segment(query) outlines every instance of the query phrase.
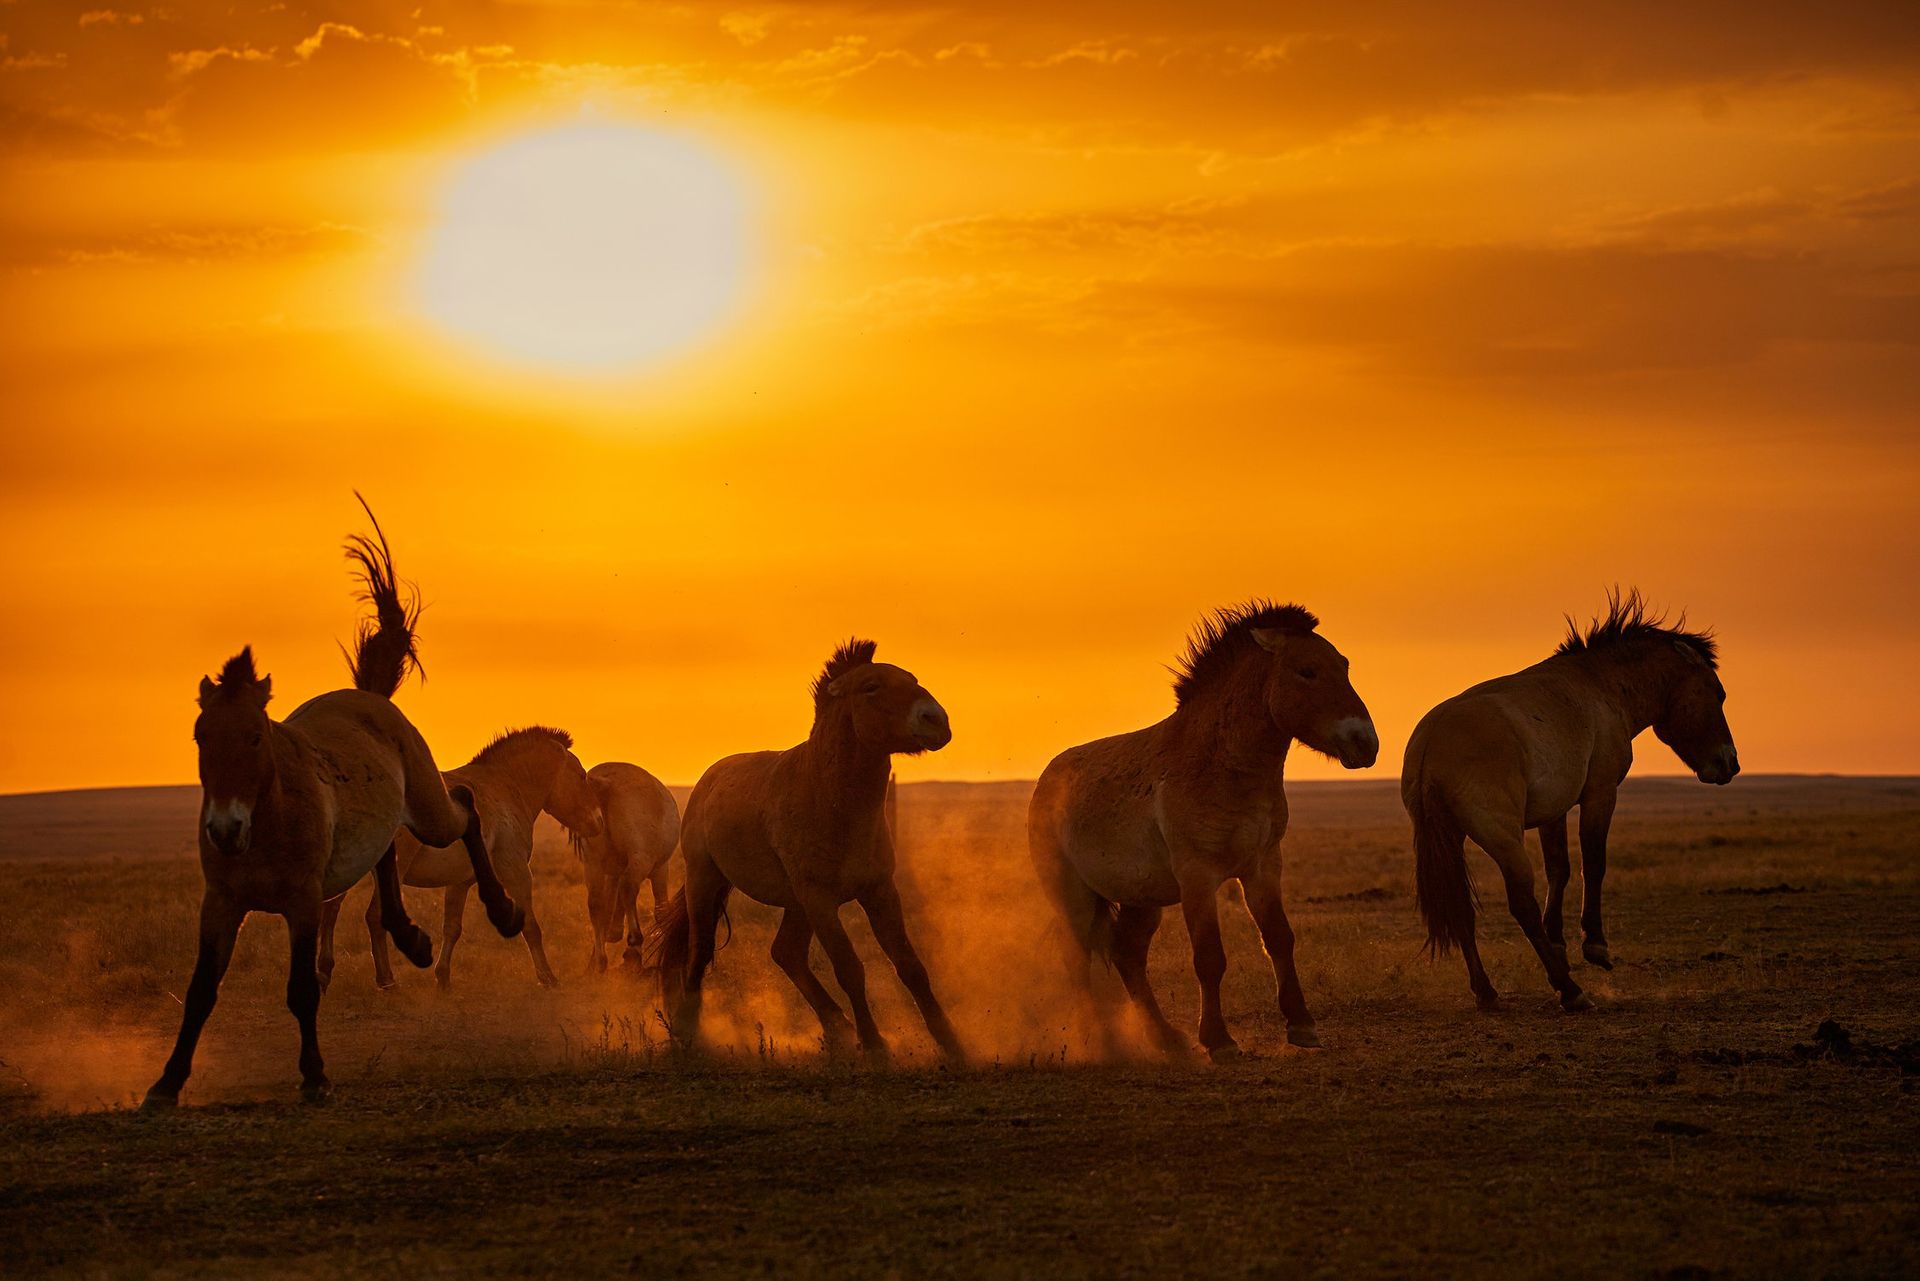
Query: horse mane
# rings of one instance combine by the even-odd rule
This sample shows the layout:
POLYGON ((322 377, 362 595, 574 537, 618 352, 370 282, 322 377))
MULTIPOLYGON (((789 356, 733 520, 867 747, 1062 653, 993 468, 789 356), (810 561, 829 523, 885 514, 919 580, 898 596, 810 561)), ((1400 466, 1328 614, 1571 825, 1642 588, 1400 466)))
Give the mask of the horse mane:
POLYGON ((417 622, 420 611, 417 589, 407 584, 407 598, 403 600, 386 537, 365 498, 356 489, 355 496, 373 524, 375 539, 362 534, 350 534, 344 552, 355 565, 354 578, 361 585, 354 598, 372 604, 376 619, 359 623, 353 649, 346 656, 355 687, 393 698, 411 668, 426 677, 417 655, 417 622))
POLYGON ((1238 605, 1222 608, 1203 618, 1188 639, 1187 648, 1173 669, 1176 704, 1181 706, 1198 690, 1221 675, 1229 665, 1232 651, 1238 639, 1256 629, 1276 629, 1301 632, 1314 632, 1320 620, 1300 604, 1278 604, 1260 597, 1238 605))
POLYGON ((510 744, 529 738, 545 738, 568 750, 573 749, 574 741, 570 733, 562 729, 546 726, 532 725, 502 731, 474 755, 467 764, 478 764, 483 763, 507 748, 510 744))
POLYGON ((840 676, 856 668, 873 662, 877 647, 876 642, 851 636, 836 649, 812 684, 811 691, 817 708, 825 701, 827 688, 840 676))
POLYGON ((229 696, 235 695, 258 684, 259 678, 250 646, 244 646, 239 653, 227 659, 214 679, 219 693, 229 696))
POLYGON ((1717 670, 1717 643, 1711 632, 1687 630, 1684 612, 1670 623, 1663 614, 1653 611, 1636 587, 1623 594, 1617 586, 1608 591, 1608 609, 1604 616, 1593 619, 1583 632, 1571 615, 1566 617, 1568 633, 1555 651, 1556 656, 1609 650, 1640 640, 1663 638, 1688 646, 1712 669, 1717 670))

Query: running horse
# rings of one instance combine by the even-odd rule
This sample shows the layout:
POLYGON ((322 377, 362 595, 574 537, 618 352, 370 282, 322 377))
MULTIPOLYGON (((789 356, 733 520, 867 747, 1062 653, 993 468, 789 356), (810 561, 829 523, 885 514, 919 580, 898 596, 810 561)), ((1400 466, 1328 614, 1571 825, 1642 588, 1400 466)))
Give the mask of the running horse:
POLYGON ((1566 1011, 1591 1009, 1592 1001, 1571 975, 1563 937, 1562 902, 1571 871, 1566 816, 1578 804, 1583 880, 1583 956, 1601 969, 1613 968, 1600 910, 1608 834, 1620 784, 1630 770, 1633 739, 1650 727, 1704 783, 1724 785, 1739 773, 1738 755, 1724 712, 1725 693, 1713 637, 1650 614, 1638 591, 1609 593, 1608 612, 1582 632, 1569 618, 1567 637, 1549 658, 1521 671, 1484 682, 1438 705, 1420 721, 1408 742, 1402 776, 1402 799, 1415 827, 1417 897, 1435 954, 1459 947, 1479 1006, 1497 1009, 1499 998, 1482 965, 1475 939, 1474 895, 1463 844, 1469 838, 1493 858, 1503 877, 1509 909, 1538 956, 1566 1011), (1530 827, 1539 831, 1548 883, 1545 914, 1538 903, 1523 833, 1530 827))
POLYGON ((607 970, 606 946, 619 943, 624 929, 627 960, 639 961, 644 953, 644 933, 637 914, 640 883, 650 883, 654 922, 665 922, 668 904, 668 864, 680 837, 680 814, 672 792, 648 771, 626 762, 604 762, 593 767, 586 776, 604 815, 604 829, 598 834, 573 833, 572 847, 583 868, 586 883, 588 916, 592 934, 589 966, 598 973, 607 970))
POLYGON ((663 999, 675 1039, 697 1046, 704 978, 713 958, 715 928, 729 894, 736 887, 755 900, 784 910, 771 953, 819 1018, 828 1052, 841 1052, 855 1040, 871 1061, 884 1062, 891 1053, 867 1005, 864 969, 838 913, 848 900, 861 903, 877 941, 913 998, 933 1038, 949 1062, 964 1062, 963 1050, 909 936, 894 879, 896 860, 888 816, 891 756, 941 750, 952 738, 948 714, 909 671, 875 661, 875 642, 853 639, 837 649, 813 684, 814 720, 808 739, 794 748, 729 756, 709 767, 690 794, 680 836, 687 878, 647 952, 660 967, 663 999), (809 966, 810 943, 817 934, 853 1011, 853 1026, 809 966))
POLYGON ((282 915, 289 925, 290 953, 287 1002, 300 1027, 303 1096, 318 1102, 332 1093, 316 1037, 321 987, 315 964, 323 904, 374 870, 387 933, 414 965, 431 964, 432 941, 405 916, 393 839, 404 828, 431 845, 462 842, 493 925, 508 938, 521 930, 522 914, 493 873, 470 791, 446 788, 426 742, 391 700, 408 670, 416 666, 417 604, 403 604, 385 536, 368 508, 377 541, 355 534, 347 548, 378 621, 362 625, 349 664, 355 687, 315 696, 278 723, 267 716, 272 677, 257 675, 250 646, 226 662, 217 679, 202 678, 194 730, 203 795, 198 843, 205 884, 199 919, 198 952, 175 1048, 144 1102, 149 1109, 174 1106, 190 1073, 197 1040, 214 1005, 243 920, 254 910, 282 915))
POLYGON ((1069 972, 1089 1005, 1094 1004, 1088 967, 1095 953, 1110 959, 1161 1051, 1190 1053, 1192 1043, 1163 1016, 1145 968, 1150 945, 1167 906, 1182 907, 1201 991, 1200 1044, 1215 1059, 1238 1052, 1221 1012, 1220 986, 1226 967, 1215 898, 1221 884, 1238 879, 1272 965, 1289 1044, 1305 1048, 1321 1043, 1294 965, 1294 939, 1281 894, 1281 843, 1288 822, 1283 768, 1296 741, 1353 769, 1368 768, 1378 756, 1378 739, 1367 708, 1349 681, 1348 660, 1318 632, 1318 619, 1302 606, 1257 600, 1218 611, 1198 626, 1176 672, 1174 713, 1151 727, 1073 747, 1057 756, 1041 774, 1029 806, 1029 849, 1043 889, 1058 914, 1069 972))
MULTIPOLYGON (((464 787, 471 792, 482 819, 483 840, 495 873, 525 915, 523 936, 540 986, 553 986, 559 982, 545 954, 542 929, 534 908, 531 864, 534 825, 541 811, 550 814, 575 837, 597 835, 601 827, 600 806, 567 732, 541 725, 503 732, 464 765, 444 774, 448 788, 464 787)), ((462 933, 466 898, 475 881, 472 867, 458 844, 434 848, 403 831, 395 840, 402 885, 444 890, 444 935, 435 977, 441 989, 451 986, 451 959, 462 933)), ((390 990, 396 982, 385 947, 381 900, 377 893, 369 898, 366 915, 377 988, 390 990)), ((329 900, 324 914, 319 966, 324 990, 334 970, 333 936, 343 899, 329 900)))

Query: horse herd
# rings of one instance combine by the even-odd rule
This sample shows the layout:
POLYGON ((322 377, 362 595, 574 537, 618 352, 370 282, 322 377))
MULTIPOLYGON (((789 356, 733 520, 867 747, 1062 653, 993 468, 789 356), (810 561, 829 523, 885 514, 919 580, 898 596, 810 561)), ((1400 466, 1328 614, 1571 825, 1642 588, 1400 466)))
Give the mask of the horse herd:
MULTIPOLYGON (((205 880, 196 962, 175 1047, 146 1105, 176 1104, 246 914, 274 912, 289 922, 288 1006, 300 1025, 303 1093, 315 1099, 331 1092, 316 1038, 318 1002, 333 969, 332 932, 345 891, 372 872, 375 889, 367 911, 377 982, 393 982, 386 939, 418 968, 434 964, 431 938, 407 917, 401 884, 444 889, 446 916, 437 977, 446 984, 469 890, 477 889, 491 925, 505 938, 524 933, 539 982, 555 981, 532 905, 532 829, 543 810, 564 824, 585 868, 596 967, 621 936, 657 969, 674 1039, 699 1044, 702 994, 725 904, 734 889, 782 912, 771 953, 819 1018, 826 1047, 884 1060, 890 1051, 867 1003, 864 969, 839 913, 857 901, 947 1061, 966 1055, 912 941, 894 878, 891 757, 940 750, 953 737, 946 710, 909 671, 877 660, 872 640, 840 645, 813 682, 813 728, 795 748, 728 756, 705 771, 680 815, 668 790, 638 766, 615 762, 584 769, 564 731, 537 727, 505 733, 460 768, 445 772, 392 698, 416 662, 417 607, 403 600, 386 537, 367 508, 374 535, 352 537, 346 548, 373 614, 348 657, 354 686, 309 699, 281 722, 267 716, 272 678, 258 675, 249 648, 201 683, 195 733, 203 793, 199 846, 205 880), (810 968, 813 939, 820 940, 852 1018, 810 968), (654 929, 643 935, 636 902, 641 882, 652 884, 654 929), (677 847, 686 865, 683 889, 667 897, 667 861, 677 847)), ((1219 1000, 1226 963, 1217 911, 1219 887, 1237 880, 1270 958, 1291 1045, 1320 1044, 1294 963, 1294 938, 1281 893, 1285 758, 1296 741, 1355 770, 1374 764, 1380 742, 1343 657, 1304 607, 1253 601, 1203 619, 1176 667, 1174 712, 1155 725, 1064 750, 1039 777, 1029 811, 1029 849, 1072 982, 1094 1011, 1091 960, 1109 960, 1162 1051, 1185 1055, 1192 1043, 1163 1016, 1147 976, 1147 952, 1167 907, 1181 908, 1202 993, 1199 1044, 1215 1058, 1236 1052, 1219 1000)), ((1650 727, 1704 783, 1726 784, 1738 771, 1712 636, 1652 616, 1637 593, 1611 594, 1607 613, 1535 666, 1479 684, 1434 708, 1416 726, 1406 750, 1401 796, 1414 825, 1417 899, 1435 952, 1459 948, 1478 1004, 1498 1004, 1475 945, 1475 905, 1463 844, 1470 838, 1496 861, 1511 911, 1569 1012, 1592 1007, 1567 959, 1561 909, 1570 874, 1568 814, 1579 807, 1585 960, 1612 968, 1600 907, 1608 827, 1635 736, 1650 727), (1548 879, 1543 912, 1523 838, 1538 830, 1548 879)), ((1109 1041, 1118 1034, 1109 1010, 1095 1017, 1109 1041)))

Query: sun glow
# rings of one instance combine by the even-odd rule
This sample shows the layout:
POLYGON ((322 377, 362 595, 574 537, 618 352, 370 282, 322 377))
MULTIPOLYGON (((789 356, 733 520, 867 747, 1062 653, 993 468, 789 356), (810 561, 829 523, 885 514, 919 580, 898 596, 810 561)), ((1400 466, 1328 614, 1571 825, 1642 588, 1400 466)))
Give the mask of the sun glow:
POLYGON ((425 313, 445 331, 494 355, 582 373, 622 373, 675 353, 713 331, 739 303, 747 254, 746 211, 740 186, 716 154, 683 137, 625 124, 584 123, 517 137, 478 155, 457 170, 445 191, 418 277, 418 300, 425 313))

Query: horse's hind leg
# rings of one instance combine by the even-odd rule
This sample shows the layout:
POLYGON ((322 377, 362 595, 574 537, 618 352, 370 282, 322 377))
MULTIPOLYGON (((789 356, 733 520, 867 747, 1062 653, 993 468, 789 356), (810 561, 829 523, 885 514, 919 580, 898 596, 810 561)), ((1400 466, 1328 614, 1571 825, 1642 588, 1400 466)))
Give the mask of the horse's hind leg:
POLYGON ((471 789, 461 784, 445 787, 437 773, 415 786, 413 778, 408 779, 409 830, 425 844, 441 848, 459 841, 466 849, 479 893, 489 919, 503 938, 517 937, 524 925, 523 914, 502 886, 485 847, 480 818, 471 789))
POLYGON ((1566 817, 1563 815, 1538 827, 1547 879, 1547 895, 1543 924, 1547 938, 1553 944, 1564 949, 1563 908, 1564 896, 1571 874, 1566 817))
POLYGON ((789 908, 784 912, 771 949, 772 957, 799 990, 821 1022, 823 1037, 828 1054, 837 1055, 851 1049, 856 1042, 856 1034, 852 1024, 809 966, 809 953, 813 932, 804 912, 797 908, 789 908))
MULTIPOLYGON (((732 887, 710 860, 688 853, 688 877, 684 892, 688 920, 689 942, 685 971, 670 1028, 671 1034, 685 1045, 697 1046, 703 999, 704 980, 715 953, 715 934, 721 912, 732 887)), ((663 982, 671 982, 671 976, 664 973, 667 967, 663 961, 663 982)))
POLYGON ((1533 872, 1520 831, 1478 832, 1469 829, 1469 835, 1493 857, 1503 876, 1510 912, 1534 948, 1553 987, 1559 992, 1563 1008, 1572 1011, 1591 1009, 1592 1002, 1572 978, 1563 947, 1554 945, 1547 937, 1539 904, 1534 895, 1533 872))
POLYGON ((457 943, 462 935, 465 903, 473 882, 462 882, 446 888, 444 895, 443 937, 441 955, 436 971, 436 983, 443 991, 451 986, 451 960, 457 943))
POLYGON ((405 907, 396 845, 390 843, 389 849, 375 866, 375 891, 369 904, 369 925, 378 985, 382 988, 394 987, 394 978, 386 957, 384 934, 391 936, 395 944, 412 965, 423 970, 433 963, 433 948, 430 936, 410 919, 405 907))
POLYGON ((1034 821, 1029 826, 1029 849, 1035 871, 1056 916, 1051 926, 1067 981, 1105 1039, 1108 1053, 1114 1050, 1114 1030, 1093 989, 1090 972, 1093 953, 1111 949, 1112 907, 1089 887, 1066 856, 1052 822, 1034 821))
POLYGON ((372 889, 363 914, 374 971, 376 988, 385 991, 396 987, 396 981, 389 958, 383 921, 381 894, 376 883, 372 889))
POLYGON ((300 1064, 303 1096, 310 1102, 324 1102, 333 1092, 326 1074, 317 1039, 317 1012, 321 995, 316 966, 316 955, 320 908, 317 892, 311 902, 299 904, 287 913, 290 949, 287 1004, 299 1024, 301 1039, 300 1064))
POLYGON ((1156 1045, 1165 1053, 1188 1054, 1192 1049, 1190 1040, 1167 1020, 1159 1005, 1148 978, 1147 965, 1152 940, 1162 920, 1163 908, 1147 906, 1122 906, 1114 919, 1112 952, 1115 967, 1130 997, 1145 1018, 1156 1045))
POLYGON ((198 953, 194 970, 183 1004, 183 1014, 175 1045, 158 1081, 147 1092, 143 1105, 149 1109, 174 1106, 191 1071, 192 1061, 201 1031, 216 1002, 219 987, 229 964, 245 911, 209 886, 200 909, 198 953))
POLYGON ((335 966, 334 933, 344 902, 344 894, 323 903, 322 910, 317 970, 323 994, 329 986, 335 966))
POLYGON ((536 982, 543 987, 555 987, 559 981, 544 950, 543 933, 535 911, 533 899, 533 885, 530 866, 522 860, 512 859, 502 863, 508 874, 503 880, 510 879, 509 892, 523 911, 525 921, 523 935, 535 972, 536 982))

